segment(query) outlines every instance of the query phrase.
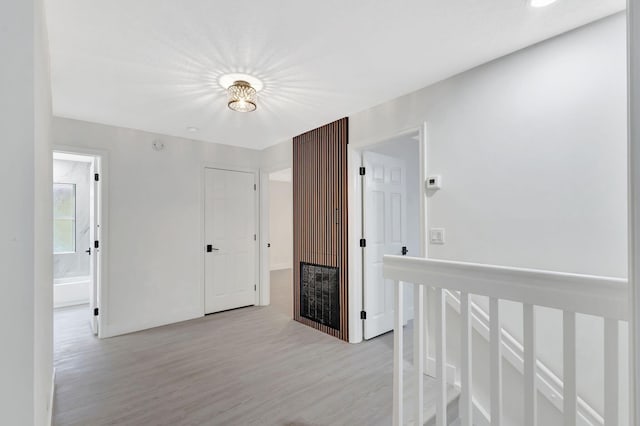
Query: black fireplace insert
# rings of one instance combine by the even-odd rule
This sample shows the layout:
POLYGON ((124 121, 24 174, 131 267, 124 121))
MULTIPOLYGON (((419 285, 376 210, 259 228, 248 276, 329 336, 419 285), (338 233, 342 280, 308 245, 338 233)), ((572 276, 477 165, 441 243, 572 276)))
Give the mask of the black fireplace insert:
POLYGON ((300 275, 300 315, 303 317, 332 328, 336 330, 340 330, 339 268, 302 262, 301 262, 300 275))

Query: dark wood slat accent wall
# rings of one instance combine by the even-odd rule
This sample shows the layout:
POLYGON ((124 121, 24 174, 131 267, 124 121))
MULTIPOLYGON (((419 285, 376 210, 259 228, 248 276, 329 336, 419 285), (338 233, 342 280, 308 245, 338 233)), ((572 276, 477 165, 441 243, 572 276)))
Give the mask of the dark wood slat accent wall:
POLYGON ((348 181, 347 163, 348 118, 344 118, 293 138, 293 181, 294 295, 294 319, 302 323, 344 340, 348 341, 348 203, 347 195, 348 181), (339 268, 340 329, 336 330, 332 328, 300 316, 300 281, 301 262, 330 266, 339 268))

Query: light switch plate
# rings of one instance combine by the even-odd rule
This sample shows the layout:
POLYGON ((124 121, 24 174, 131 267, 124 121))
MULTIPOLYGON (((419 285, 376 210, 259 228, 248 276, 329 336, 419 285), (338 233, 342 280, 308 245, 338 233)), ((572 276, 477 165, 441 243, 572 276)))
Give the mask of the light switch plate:
POLYGON ((445 242, 445 229, 443 228, 431 228, 430 231, 430 243, 433 244, 444 244, 445 242))

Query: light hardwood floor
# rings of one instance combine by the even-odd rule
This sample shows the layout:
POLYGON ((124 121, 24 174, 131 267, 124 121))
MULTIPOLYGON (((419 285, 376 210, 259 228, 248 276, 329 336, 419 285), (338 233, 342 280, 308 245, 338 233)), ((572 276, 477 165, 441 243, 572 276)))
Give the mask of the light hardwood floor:
MULTIPOLYGON (((361 344, 349 344, 293 321, 285 314, 271 307, 253 307, 220 313, 193 320, 100 341, 90 333, 87 306, 55 310, 55 367, 57 371, 54 416, 54 425, 288 425, 387 425, 391 423, 392 367, 392 333, 361 344)), ((432 393, 427 388, 427 405, 432 401, 432 393)))

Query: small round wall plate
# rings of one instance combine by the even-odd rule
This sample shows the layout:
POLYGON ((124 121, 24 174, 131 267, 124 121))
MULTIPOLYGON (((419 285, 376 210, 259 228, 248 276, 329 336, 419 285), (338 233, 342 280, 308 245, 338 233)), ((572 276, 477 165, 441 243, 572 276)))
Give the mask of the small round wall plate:
POLYGON ((163 142, 159 140, 154 140, 152 143, 152 147, 155 151, 159 151, 163 150, 165 146, 163 142))

